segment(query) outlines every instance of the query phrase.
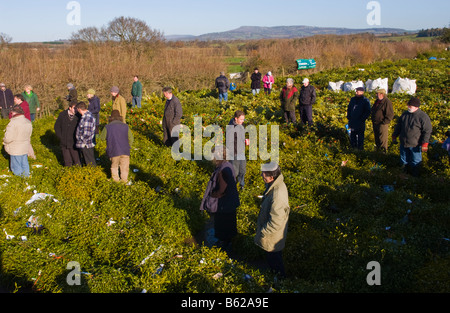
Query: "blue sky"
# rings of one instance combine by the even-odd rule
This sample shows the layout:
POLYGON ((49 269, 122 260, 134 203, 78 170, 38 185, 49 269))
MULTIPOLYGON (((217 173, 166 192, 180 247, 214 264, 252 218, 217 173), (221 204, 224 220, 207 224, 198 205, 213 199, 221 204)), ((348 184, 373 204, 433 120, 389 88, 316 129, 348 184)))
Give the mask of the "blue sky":
POLYGON ((448 27, 450 23, 450 0, 430 0, 426 1, 412 0, 378 0, 380 7, 380 25, 368 25, 367 16, 373 11, 366 8, 370 0, 276 0, 225 0, 184 0, 156 1, 80 0, 76 1, 80 6, 80 25, 68 25, 67 16, 75 11, 66 9, 71 0, 0 0, 0 32, 10 35, 15 42, 49 41, 70 38, 71 34, 82 28, 92 26, 101 27, 116 17, 129 16, 145 20, 150 27, 161 31, 167 35, 182 34, 199 35, 204 33, 225 31, 244 26, 282 26, 297 25, 356 28, 389 27, 411 30, 438 27, 448 27))

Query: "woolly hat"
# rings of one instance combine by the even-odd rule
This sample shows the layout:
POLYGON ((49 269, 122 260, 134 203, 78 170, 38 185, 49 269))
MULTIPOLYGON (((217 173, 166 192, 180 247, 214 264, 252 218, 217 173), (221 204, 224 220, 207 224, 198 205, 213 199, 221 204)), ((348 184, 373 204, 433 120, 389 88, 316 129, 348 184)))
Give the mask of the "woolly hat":
POLYGON ((117 86, 113 86, 110 91, 115 93, 119 93, 119 88, 117 86))
POLYGON ((419 99, 415 97, 411 97, 411 98, 408 102, 408 106, 420 107, 420 103, 421 104, 419 99))
POLYGON ((358 87, 354 90, 357 91, 363 91, 364 92, 365 91, 363 87, 358 87))
POLYGON ((87 92, 87 94, 95 95, 95 90, 93 89, 89 89, 87 92))
POLYGON ((384 89, 378 89, 377 88, 376 93, 386 95, 386 90, 384 89))

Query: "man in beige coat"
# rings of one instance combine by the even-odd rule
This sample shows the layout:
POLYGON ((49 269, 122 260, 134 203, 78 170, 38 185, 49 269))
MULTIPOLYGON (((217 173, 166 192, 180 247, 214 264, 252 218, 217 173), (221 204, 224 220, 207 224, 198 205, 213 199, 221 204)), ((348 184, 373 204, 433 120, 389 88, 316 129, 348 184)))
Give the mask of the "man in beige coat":
POLYGON ((282 255, 282 250, 285 246, 288 226, 288 220, 290 211, 287 187, 285 185, 283 176, 277 163, 272 162, 267 164, 262 165, 262 175, 263 179, 266 184, 266 190, 263 197, 261 207, 257 221, 257 228, 254 243, 267 252, 267 261, 270 268, 284 278, 285 273, 282 255))
POLYGON ((125 98, 119 94, 120 92, 119 88, 117 86, 113 86, 110 91, 113 99, 113 103, 112 110, 118 110, 122 118, 124 123, 126 123, 127 105, 125 98))
POLYGON ((19 106, 14 106, 11 112, 11 119, 6 128, 3 140, 3 144, 6 152, 10 155, 10 167, 14 175, 20 176, 29 177, 30 173, 28 157, 31 147, 32 122, 24 116, 24 110, 19 106))

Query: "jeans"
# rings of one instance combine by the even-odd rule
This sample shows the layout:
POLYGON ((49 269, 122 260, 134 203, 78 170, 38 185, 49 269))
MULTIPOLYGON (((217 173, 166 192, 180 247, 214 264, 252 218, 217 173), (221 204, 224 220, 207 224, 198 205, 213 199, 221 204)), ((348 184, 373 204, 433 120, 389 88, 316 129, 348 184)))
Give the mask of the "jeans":
POLYGON ((228 93, 226 92, 224 93, 219 93, 219 103, 223 102, 222 101, 222 100, 224 101, 228 101, 228 93))
POLYGON ((14 175, 19 176, 29 177, 30 173, 29 165, 28 160, 28 156, 26 153, 25 155, 21 155, 17 156, 13 155, 10 155, 10 163, 11 171, 12 171, 14 175))
POLYGON ((264 90, 266 95, 270 95, 272 90, 272 88, 268 88, 264 87, 264 90))
POLYGON ((352 148, 355 148, 359 150, 364 150, 364 137, 365 129, 363 128, 364 129, 354 130, 356 129, 351 129, 350 138, 350 143, 352 148))
POLYGON ((35 119, 36 113, 30 113, 30 118, 32 123, 35 119))
POLYGON ((134 97, 133 95, 132 102, 132 108, 136 108, 134 107, 137 106, 137 108, 141 108, 141 101, 142 97, 134 97))
POLYGON ((252 89, 252 94, 254 95, 259 94, 260 90, 261 89, 252 89))
POLYGON ((246 172, 246 160, 238 160, 234 159, 236 160, 231 160, 231 164, 232 164, 234 168, 234 172, 236 177, 236 182, 239 183, 241 187, 244 187, 245 185, 244 177, 246 172))
POLYGON ((420 146, 414 147, 405 148, 403 145, 400 145, 400 157, 402 165, 406 166, 407 168, 406 169, 411 172, 411 174, 415 176, 419 176, 419 169, 422 162, 422 153, 421 148, 420 146))

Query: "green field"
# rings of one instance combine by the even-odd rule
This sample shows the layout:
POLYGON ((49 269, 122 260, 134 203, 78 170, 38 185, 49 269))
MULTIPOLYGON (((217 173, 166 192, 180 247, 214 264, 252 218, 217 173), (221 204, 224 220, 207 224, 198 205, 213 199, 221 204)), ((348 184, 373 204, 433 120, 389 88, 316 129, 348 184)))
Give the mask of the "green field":
MULTIPOLYGON (((160 94, 150 94, 143 100, 143 109, 130 112, 126 119, 136 138, 132 148, 130 170, 131 185, 116 184, 110 178, 110 162, 105 153, 105 143, 100 141, 96 147, 98 166, 94 168, 63 168, 58 141, 53 130, 55 117, 42 118, 33 124, 32 143, 38 159, 30 161, 33 176, 28 179, 15 177, 9 172, 7 155, 0 156, 0 256, 0 282, 10 290, 59 293, 85 292, 104 293, 151 292, 156 293, 263 293, 269 290, 282 293, 381 293, 450 292, 450 279, 448 270, 450 263, 449 247, 450 213, 449 207, 450 169, 447 152, 440 147, 450 120, 449 66, 450 54, 441 55, 447 60, 427 61, 427 54, 415 60, 388 61, 365 66, 365 71, 358 70, 363 66, 317 73, 309 77, 319 92, 314 109, 314 127, 284 125, 278 99, 279 88, 283 86, 285 78, 277 78, 275 92, 270 96, 252 96, 249 86, 244 85, 230 95, 227 103, 219 106, 216 90, 200 90, 177 93, 183 106, 183 124, 192 128, 194 117, 202 117, 204 126, 215 124, 225 127, 237 109, 245 110, 248 125, 280 125, 280 164, 289 192, 291 210, 286 248, 283 253, 288 277, 274 285, 274 275, 266 270, 263 253, 253 242, 261 195, 265 191, 260 171, 261 160, 247 162, 246 190, 240 193, 241 205, 238 209, 238 236, 234 239, 232 255, 202 242, 202 233, 208 220, 207 214, 199 211, 200 201, 213 168, 209 161, 172 160, 170 149, 162 144, 161 122, 165 103, 160 94), (327 90, 328 81, 389 78, 390 90, 395 79, 400 76, 417 80, 417 95, 423 103, 421 108, 432 118, 433 130, 429 152, 424 157, 424 169, 420 179, 405 175, 398 165, 399 146, 391 143, 387 155, 375 153, 371 123, 367 122, 365 151, 359 152, 350 149, 346 130, 346 108, 353 92, 335 93, 327 90), (377 260, 381 267, 381 286, 367 285, 367 263, 377 260), (81 266, 81 286, 67 284, 68 264, 72 260, 81 266), (38 217, 41 230, 26 228, 30 216, 38 217), (26 205, 35 192, 52 195, 26 205), (385 186, 391 186, 393 190, 387 193, 385 186), (8 240, 6 234, 15 236, 8 240)), ((389 94, 397 117, 405 110, 409 95, 389 94)), ((111 111, 111 102, 102 106, 101 125, 105 124, 111 111)), ((0 120, 0 129, 4 130, 8 121, 0 120)), ((227 61, 234 64, 243 60, 236 57, 227 61)), ((303 77, 295 77, 297 87, 303 77)), ((373 104, 375 94, 367 94, 373 104)))

